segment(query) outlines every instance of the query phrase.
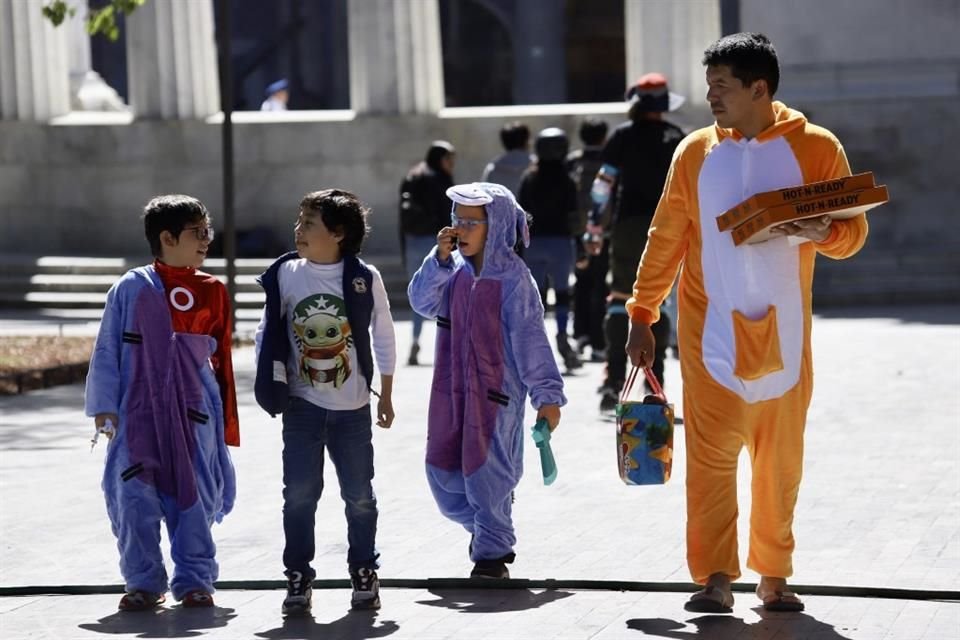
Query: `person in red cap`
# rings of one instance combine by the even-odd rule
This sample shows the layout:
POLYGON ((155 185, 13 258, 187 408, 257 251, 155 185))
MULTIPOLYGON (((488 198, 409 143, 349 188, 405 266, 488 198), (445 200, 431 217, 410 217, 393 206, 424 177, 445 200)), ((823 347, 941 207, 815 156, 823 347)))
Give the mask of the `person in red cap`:
MULTIPOLYGON (((625 303, 631 297, 632 287, 645 243, 638 239, 645 238, 662 191, 673 153, 684 134, 681 129, 663 119, 663 113, 677 109, 683 104, 685 98, 669 91, 666 77, 659 73, 646 73, 627 89, 625 99, 629 105, 629 120, 616 127, 604 147, 602 154, 603 165, 595 178, 592 191, 593 208, 587 232, 598 236, 606 225, 610 242, 610 291, 605 322, 605 334, 607 346, 605 379, 601 389, 600 411, 613 411, 625 379, 627 360, 625 350, 629 324, 625 303)), ((653 328, 657 336, 658 353, 652 369, 659 380, 663 381, 663 365, 669 333, 669 318, 663 316, 653 328)))

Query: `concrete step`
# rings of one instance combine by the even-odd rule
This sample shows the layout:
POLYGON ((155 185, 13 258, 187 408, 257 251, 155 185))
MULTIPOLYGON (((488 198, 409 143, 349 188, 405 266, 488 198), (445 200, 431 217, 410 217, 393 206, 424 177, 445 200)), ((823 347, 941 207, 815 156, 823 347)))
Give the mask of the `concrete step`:
MULTIPOLYGON (((6 255, 0 258, 0 308, 19 308, 99 309, 103 306, 106 292, 119 277, 128 270, 143 263, 141 258, 101 258, 89 257, 6 255)), ((256 277, 272 263, 272 259, 238 259, 236 263, 237 309, 259 310, 265 301, 262 290, 256 282, 256 277)), ((409 308, 406 292, 407 280, 399 256, 369 256, 365 258, 380 270, 393 308, 400 310, 409 308)), ((226 261, 220 257, 205 261, 203 269, 226 283, 226 261)))
MULTIPOLYGON (((110 274, 56 274, 42 273, 31 275, 22 274, 12 275, 0 275, 0 291, 13 292, 23 291, 38 292, 106 292, 117 280, 120 275, 110 274)), ((238 291, 263 291, 256 281, 254 275, 237 275, 236 282, 238 291)), ((227 278, 223 275, 216 275, 218 279, 225 283, 227 278)))
MULTIPOLYGON (((145 264, 145 257, 120 257, 112 258, 73 256, 40 256, 17 254, 0 255, 0 274, 6 275, 27 274, 62 274, 121 275, 130 269, 145 264)), ((403 273, 401 256, 384 254, 380 255, 362 256, 364 260, 376 266, 386 279, 388 273, 395 272, 403 273)), ((274 260, 242 258, 234 261, 237 274, 255 276, 263 272, 274 260)), ((209 258, 204 261, 202 270, 215 275, 222 275, 226 273, 226 260, 222 258, 209 258)))

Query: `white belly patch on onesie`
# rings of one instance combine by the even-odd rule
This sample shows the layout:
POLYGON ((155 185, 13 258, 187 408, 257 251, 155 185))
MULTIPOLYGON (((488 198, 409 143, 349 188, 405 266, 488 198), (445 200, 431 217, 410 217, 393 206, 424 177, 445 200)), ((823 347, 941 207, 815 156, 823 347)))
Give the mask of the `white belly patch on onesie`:
POLYGON ((716 217, 755 193, 803 183, 802 172, 791 148, 782 137, 763 143, 728 138, 713 149, 702 165, 698 185, 702 248, 701 259, 708 304, 705 314, 702 344, 703 363, 712 378, 750 403, 778 398, 798 383, 803 348, 804 314, 800 278, 799 249, 782 236, 763 243, 734 246, 731 233, 717 231, 716 217))

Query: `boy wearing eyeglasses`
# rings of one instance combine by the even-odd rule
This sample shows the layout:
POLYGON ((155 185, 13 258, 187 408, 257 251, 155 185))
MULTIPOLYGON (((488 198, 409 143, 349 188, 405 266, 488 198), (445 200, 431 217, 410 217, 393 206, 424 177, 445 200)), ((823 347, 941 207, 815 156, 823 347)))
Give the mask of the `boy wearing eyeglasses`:
POLYGON ((451 224, 438 233, 437 242, 407 287, 412 308, 423 316, 437 318, 436 356, 428 418, 426 465, 428 481, 441 512, 471 533, 470 558, 474 563, 471 578, 509 578, 508 564, 514 562, 516 537, 512 520, 513 492, 521 477, 524 427, 524 404, 528 394, 539 419, 545 419, 552 431, 560 422, 560 407, 566 403, 563 382, 545 332, 541 299, 530 271, 514 250, 519 237, 526 246, 529 242, 526 214, 506 187, 489 182, 453 186, 445 193, 455 203, 451 224))
POLYGON ((225 286, 214 277, 199 270, 214 236, 208 211, 199 200, 182 194, 154 197, 143 210, 144 229, 155 262, 128 271, 109 290, 86 381, 85 412, 95 420, 95 441, 102 432, 109 440, 102 483, 108 513, 120 554, 120 568, 126 591, 118 604, 121 611, 150 609, 163 603, 168 586, 184 607, 211 607, 218 570, 211 527, 233 509, 236 488, 235 475, 227 445, 239 446, 239 429, 231 354, 231 306, 225 286), (169 583, 160 548, 160 521, 166 521, 175 573, 169 583))

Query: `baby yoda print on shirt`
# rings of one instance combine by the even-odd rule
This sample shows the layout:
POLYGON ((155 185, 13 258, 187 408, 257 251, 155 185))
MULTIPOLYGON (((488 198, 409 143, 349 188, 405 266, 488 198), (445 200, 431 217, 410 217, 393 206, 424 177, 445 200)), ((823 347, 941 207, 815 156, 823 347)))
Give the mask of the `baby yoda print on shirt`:
POLYGON ((315 294, 304 299, 295 306, 292 322, 299 354, 298 374, 302 380, 318 388, 329 384, 338 390, 352 373, 350 365, 350 351, 353 347, 353 338, 347 318, 344 301, 339 297, 328 294, 315 294))

